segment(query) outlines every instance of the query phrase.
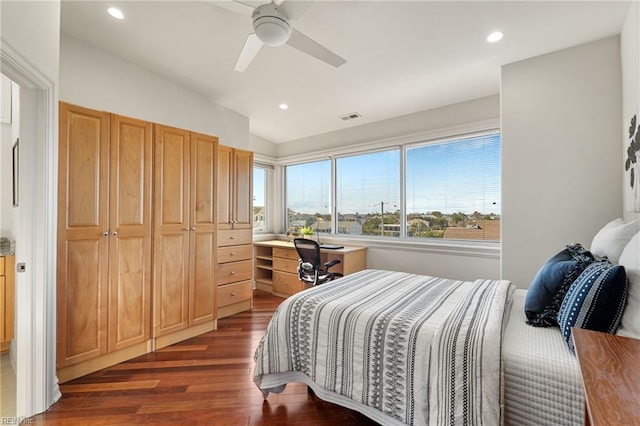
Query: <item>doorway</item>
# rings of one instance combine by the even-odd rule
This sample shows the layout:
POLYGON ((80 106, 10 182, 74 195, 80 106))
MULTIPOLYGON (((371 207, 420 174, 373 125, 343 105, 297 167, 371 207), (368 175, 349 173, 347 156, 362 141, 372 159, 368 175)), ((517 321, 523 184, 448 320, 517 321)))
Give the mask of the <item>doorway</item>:
POLYGON ((16 395, 15 417, 20 420, 46 410, 60 397, 55 371, 55 244, 57 192, 56 185, 57 95, 55 86, 39 69, 4 40, 0 40, 0 69, 4 75, 19 85, 19 134, 20 138, 18 162, 19 177, 17 190, 19 195, 16 222, 13 226, 17 243, 15 247, 15 264, 24 264, 24 269, 15 274, 15 335, 12 345, 15 351, 16 395))
POLYGON ((0 73, 0 267, 0 418, 11 418, 16 417, 16 345, 12 344, 15 333, 14 321, 15 303, 15 281, 14 276, 15 240, 17 232, 17 199, 16 186, 14 181, 15 161, 14 157, 19 147, 16 143, 19 137, 19 86, 4 75, 0 73))

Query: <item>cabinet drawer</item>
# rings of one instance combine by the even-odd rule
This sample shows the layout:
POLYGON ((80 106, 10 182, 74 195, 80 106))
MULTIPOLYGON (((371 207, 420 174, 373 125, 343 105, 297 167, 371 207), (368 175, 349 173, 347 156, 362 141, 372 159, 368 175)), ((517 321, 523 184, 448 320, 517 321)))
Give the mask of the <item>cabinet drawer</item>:
POLYGON ((218 231, 218 247, 222 247, 236 245, 248 245, 252 244, 252 229, 241 230, 237 230, 222 230, 218 231))
POLYGON ((252 297, 252 285, 251 281, 246 281, 238 283, 226 285, 218 287, 217 292, 217 306, 221 307, 240 302, 244 300, 250 300, 252 297))
POLYGON ((286 294, 287 295, 292 295, 304 289, 302 282, 298 279, 297 274, 284 273, 276 271, 274 272, 273 289, 274 293, 286 294))
POLYGON ((246 260, 250 260, 252 257, 252 245, 243 245, 241 246, 234 246, 224 247, 218 248, 217 253, 217 263, 226 263, 235 261, 246 260))
POLYGON ((251 259, 246 261, 233 262, 218 265, 218 279, 217 286, 252 279, 252 263, 251 259))
POLYGON ((273 257, 275 257, 287 259, 293 259, 297 261, 299 259, 299 255, 295 249, 275 248, 273 250, 273 257))
POLYGON ((294 260, 279 258, 273 258, 273 267, 274 271, 280 271, 297 274, 298 259, 294 260))

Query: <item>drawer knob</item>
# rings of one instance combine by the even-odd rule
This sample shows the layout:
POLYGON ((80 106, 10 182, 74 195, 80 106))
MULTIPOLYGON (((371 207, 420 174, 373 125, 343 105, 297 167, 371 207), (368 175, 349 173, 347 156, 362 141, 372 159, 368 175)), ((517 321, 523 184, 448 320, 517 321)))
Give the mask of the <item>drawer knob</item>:
POLYGON ((231 275, 235 275, 235 271, 231 271, 230 273, 231 275))
POLYGON ((237 238, 235 236, 231 236, 230 239, 233 240, 237 238))
POLYGON ((233 291, 231 294, 232 297, 236 295, 235 291, 234 293, 233 291))
POLYGON ((230 255, 233 256, 236 254, 235 252, 231 252, 230 255))

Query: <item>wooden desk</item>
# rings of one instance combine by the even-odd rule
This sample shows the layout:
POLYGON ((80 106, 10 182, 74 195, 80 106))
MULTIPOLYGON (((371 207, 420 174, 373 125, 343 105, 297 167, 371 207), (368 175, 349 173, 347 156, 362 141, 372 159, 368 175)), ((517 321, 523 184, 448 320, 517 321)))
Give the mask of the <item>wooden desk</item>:
POLYGON ((581 329, 573 327, 572 334, 575 348, 582 375, 585 392, 585 424, 597 426, 628 425, 640 425, 640 340, 627 338, 610 334, 581 329))
MULTIPOLYGON (((270 240, 272 241, 254 242, 254 275, 257 289, 266 291, 278 296, 287 297, 304 289, 303 283, 299 281, 297 274, 298 255, 293 243, 279 240, 270 240)), ((332 267, 330 271, 344 275, 348 275, 366 268, 366 247, 354 247, 346 246, 340 249, 321 249, 321 259, 322 263, 337 259, 340 263, 332 267)))

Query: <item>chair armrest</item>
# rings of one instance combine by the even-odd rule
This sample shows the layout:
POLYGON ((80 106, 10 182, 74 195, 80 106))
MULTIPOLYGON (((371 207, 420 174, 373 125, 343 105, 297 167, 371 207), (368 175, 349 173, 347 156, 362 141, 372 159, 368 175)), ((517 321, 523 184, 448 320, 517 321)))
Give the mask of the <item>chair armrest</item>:
POLYGON ((341 261, 337 259, 336 259, 329 261, 324 264, 326 270, 333 266, 339 263, 341 263, 341 261))

